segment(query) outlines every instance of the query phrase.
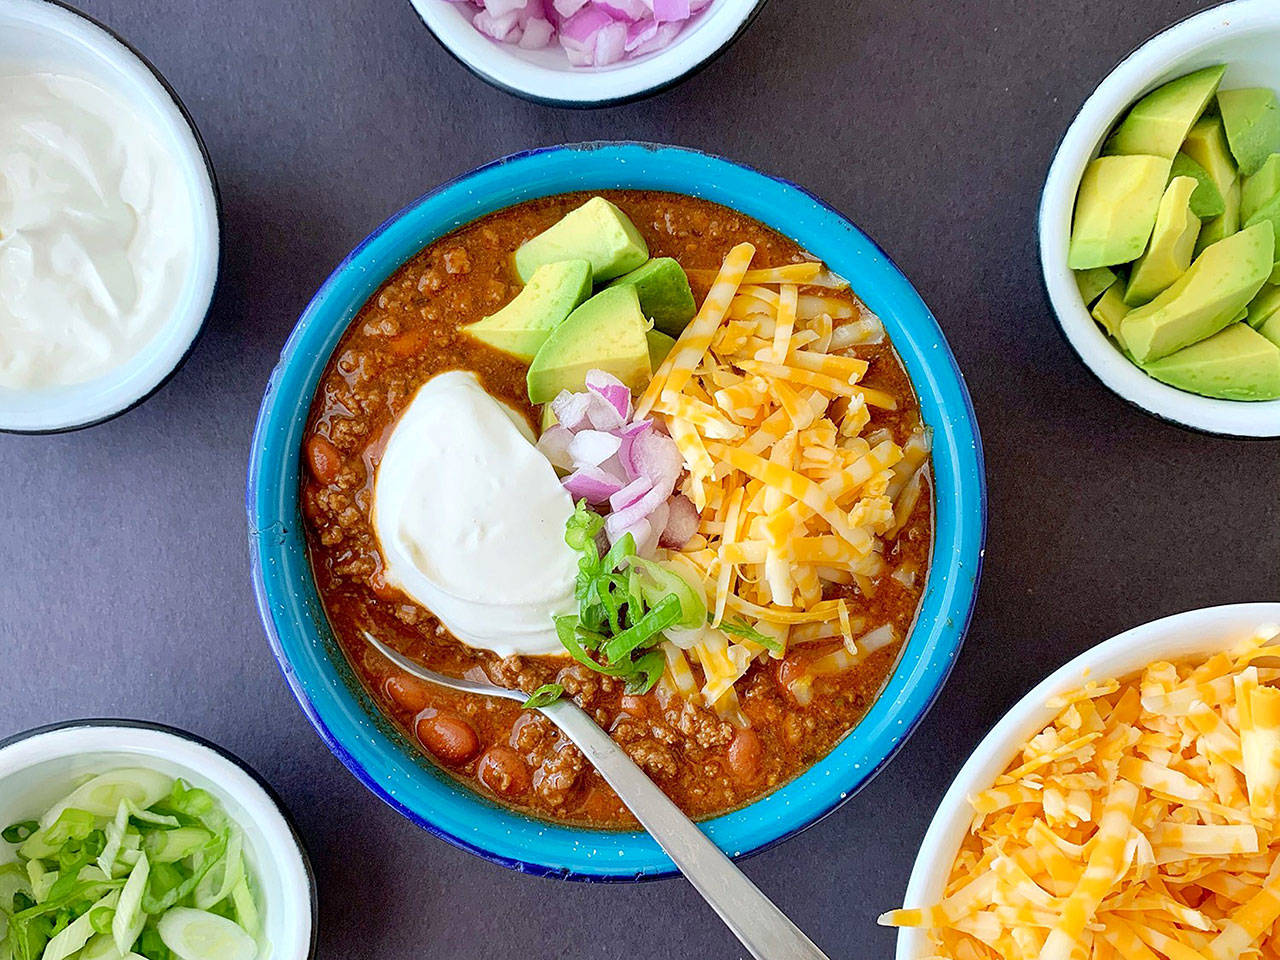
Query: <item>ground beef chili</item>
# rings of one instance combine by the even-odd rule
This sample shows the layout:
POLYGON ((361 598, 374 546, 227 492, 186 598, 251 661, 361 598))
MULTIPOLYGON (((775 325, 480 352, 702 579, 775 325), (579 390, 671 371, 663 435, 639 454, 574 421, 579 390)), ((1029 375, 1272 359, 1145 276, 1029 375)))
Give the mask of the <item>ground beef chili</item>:
MULTIPOLYGON (((508 302, 519 288, 510 259, 517 247, 590 197, 580 193, 536 200, 489 215, 433 243, 396 271, 360 311, 334 352, 314 400, 305 435, 302 501, 314 574, 331 624, 349 660, 381 708, 440 765, 474 788, 539 817, 593 826, 624 827, 634 823, 611 790, 546 718, 511 701, 458 694, 399 673, 361 639, 365 629, 436 671, 478 677, 527 692, 556 680, 688 814, 704 818, 742 805, 796 776, 831 749, 863 716, 891 672, 900 644, 879 651, 850 671, 816 680, 812 701, 802 709, 785 690, 789 678, 806 659, 831 651, 835 643, 802 644, 781 661, 754 665, 736 686, 750 727, 740 730, 707 709, 673 696, 627 696, 619 682, 564 659, 500 657, 460 644, 431 614, 386 584, 369 514, 374 472, 394 420, 423 382, 446 369, 472 369, 490 393, 537 420, 525 397, 525 365, 458 332, 508 302)), ((705 201, 667 193, 619 191, 604 194, 632 218, 655 256, 672 256, 688 269, 716 269, 732 245, 747 240, 757 247, 756 264, 772 266, 803 259, 798 246, 745 216, 705 201)), ((899 637, 907 636, 919 603, 931 546, 931 492, 927 485, 914 514, 885 554, 890 566, 871 599, 850 591, 851 612, 866 615, 868 623, 893 623, 899 637)), ((872 365, 863 383, 895 394, 898 410, 875 412, 872 427, 883 427, 901 444, 919 425, 919 406, 896 354, 887 342, 858 350, 872 365)), ((694 280, 694 294, 701 302, 706 285, 694 280)))

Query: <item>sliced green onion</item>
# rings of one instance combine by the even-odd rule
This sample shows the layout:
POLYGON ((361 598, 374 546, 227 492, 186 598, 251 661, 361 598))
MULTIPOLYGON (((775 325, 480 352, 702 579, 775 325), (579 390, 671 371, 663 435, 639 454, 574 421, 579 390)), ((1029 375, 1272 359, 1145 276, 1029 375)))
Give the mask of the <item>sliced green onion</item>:
POLYGON ((565 541, 575 551, 584 552, 590 549, 598 560, 598 555, 595 551, 595 538, 604 525, 604 518, 588 508, 586 499, 577 501, 574 514, 566 522, 565 541))
POLYGON ((11 825, 0 831, 0 835, 7 843, 17 844, 26 840, 40 828, 37 820, 26 820, 11 825))
POLYGON ((682 605, 678 596, 668 594, 640 618, 638 622, 608 640, 604 648, 607 660, 612 664, 630 655, 633 650, 649 643, 664 630, 676 624, 682 618, 682 605))
POLYGON ((679 598, 682 612, 678 626, 688 629, 701 626, 705 623, 708 611, 704 600, 700 593, 680 575, 656 562, 638 557, 632 557, 627 561, 631 566, 643 572, 642 591, 646 602, 652 607, 666 596, 673 595, 679 598))
POLYGON ((563 685, 556 683, 548 683, 537 688, 522 705, 522 709, 534 709, 546 706, 560 699, 564 692, 563 685))
MULTIPOLYGON (((588 654, 579 638, 578 618, 571 616, 555 617, 557 635, 562 644, 574 659, 596 672, 615 677, 628 677, 634 672, 634 665, 628 664, 624 667, 616 667, 599 663, 588 654)), ((605 642, 604 638, 597 638, 598 643, 605 642)))
POLYGON ((651 650, 635 661, 636 673, 627 683, 626 692, 631 695, 642 695, 648 693, 662 677, 666 664, 666 659, 661 650, 651 650))
POLYGON ((728 634, 750 641, 775 652, 781 652, 784 648, 779 640, 754 628, 743 618, 739 617, 732 620, 722 620, 719 629, 728 634))

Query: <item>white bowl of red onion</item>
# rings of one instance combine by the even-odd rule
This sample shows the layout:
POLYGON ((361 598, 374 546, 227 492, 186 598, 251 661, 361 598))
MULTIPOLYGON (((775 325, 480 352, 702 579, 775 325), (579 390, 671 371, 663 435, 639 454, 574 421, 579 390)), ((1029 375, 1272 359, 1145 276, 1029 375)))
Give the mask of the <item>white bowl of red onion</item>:
POLYGON ((423 22, 444 47, 477 76, 503 90, 534 101, 565 107, 589 107, 613 105, 656 93, 682 80, 729 46, 759 10, 766 0, 410 0, 423 22))

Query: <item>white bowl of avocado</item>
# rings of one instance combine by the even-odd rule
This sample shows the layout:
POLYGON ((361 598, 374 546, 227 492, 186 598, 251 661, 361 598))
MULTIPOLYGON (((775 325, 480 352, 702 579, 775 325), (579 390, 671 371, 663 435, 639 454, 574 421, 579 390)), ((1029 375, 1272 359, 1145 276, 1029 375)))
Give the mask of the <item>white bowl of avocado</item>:
POLYGON ((1163 419, 1218 435, 1280 437, 1280 55, 1280 5, 1273 0, 1235 0, 1182 21, 1142 45, 1101 82, 1067 130, 1049 171, 1039 210, 1040 257, 1050 298, 1067 339, 1091 370, 1116 394, 1163 419))

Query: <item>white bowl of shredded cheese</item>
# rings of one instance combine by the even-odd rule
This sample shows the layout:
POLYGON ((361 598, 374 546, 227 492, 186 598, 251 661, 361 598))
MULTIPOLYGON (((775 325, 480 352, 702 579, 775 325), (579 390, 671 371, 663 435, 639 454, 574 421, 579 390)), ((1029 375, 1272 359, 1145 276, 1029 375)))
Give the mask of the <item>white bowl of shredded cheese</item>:
POLYGON ((195 343, 212 300, 219 258, 218 207, 214 177, 197 130, 167 83, 141 56, 101 25, 51 0, 0 0, 0 431, 47 432, 79 428, 113 417, 151 395, 177 368, 195 343))
MULTIPOLYGON (((1215 654, 1235 651, 1255 637, 1280 631, 1280 602, 1226 605, 1191 611, 1157 620, 1127 631, 1097 645, 1066 664, 1029 692, 1003 717, 974 750, 942 800, 920 848, 903 901, 908 910, 927 909, 941 901, 960 847, 974 822, 975 810, 969 799, 989 791, 1031 739, 1055 719, 1064 706, 1051 700, 1081 689, 1087 683, 1127 679, 1157 661, 1178 662, 1204 660, 1215 654)), ((898 935, 896 960, 921 960, 940 956, 923 927, 902 927, 898 935)))

